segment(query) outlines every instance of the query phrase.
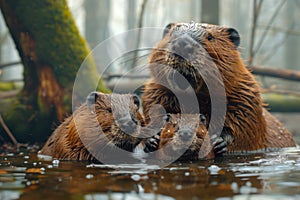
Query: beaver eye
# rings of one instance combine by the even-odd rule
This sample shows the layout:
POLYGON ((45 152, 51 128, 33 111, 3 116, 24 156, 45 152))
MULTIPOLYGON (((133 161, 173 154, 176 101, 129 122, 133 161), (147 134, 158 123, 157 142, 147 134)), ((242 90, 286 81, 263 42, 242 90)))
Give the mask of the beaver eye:
POLYGON ((166 114, 163 118, 163 119, 165 122, 169 122, 170 120, 170 114, 166 114))
POLYGON ((136 95, 134 95, 132 96, 134 103, 137 107, 138 109, 140 106, 140 100, 138 96, 136 95))
POLYGON ((170 23, 164 28, 163 33, 163 38, 168 34, 171 29, 175 24, 176 23, 170 23))
POLYGON ((207 37, 207 38, 209 41, 213 40, 213 37, 210 33, 207 37))
POLYGON ((205 115, 201 114, 200 115, 200 120, 202 124, 206 125, 206 119, 205 115))

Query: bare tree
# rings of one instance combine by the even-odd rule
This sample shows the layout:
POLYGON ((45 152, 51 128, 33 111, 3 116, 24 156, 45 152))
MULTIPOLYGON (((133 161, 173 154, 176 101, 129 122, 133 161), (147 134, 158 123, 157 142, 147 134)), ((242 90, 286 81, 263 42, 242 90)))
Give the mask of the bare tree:
POLYGON ((111 2, 110 0, 85 0, 84 4, 85 12, 85 37, 87 40, 92 49, 94 47, 104 40, 109 37, 110 33, 109 32, 109 25, 111 2))
POLYGON ((214 24, 219 24, 219 0, 202 0, 202 14, 201 18, 202 22, 214 24))

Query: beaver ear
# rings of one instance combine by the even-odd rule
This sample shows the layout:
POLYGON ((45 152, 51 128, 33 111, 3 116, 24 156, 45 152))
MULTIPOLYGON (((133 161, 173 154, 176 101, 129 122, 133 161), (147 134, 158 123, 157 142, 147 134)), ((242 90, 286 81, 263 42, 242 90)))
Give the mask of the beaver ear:
POLYGON ((96 103, 97 99, 104 95, 103 93, 95 91, 92 92, 87 96, 86 101, 88 107, 91 111, 93 105, 96 103))
POLYGON ((132 96, 134 103, 137 107, 138 109, 140 106, 140 100, 138 96, 136 95, 132 95, 132 96))
POLYGON ((237 48, 240 44, 240 36, 237 30, 233 28, 228 28, 227 31, 229 34, 229 38, 233 43, 237 48))
POLYGON ((206 119, 205 115, 201 114, 200 115, 199 117, 202 124, 206 125, 206 119))
POLYGON ((168 34, 170 30, 175 24, 176 23, 170 23, 164 28, 163 33, 163 38, 168 34))

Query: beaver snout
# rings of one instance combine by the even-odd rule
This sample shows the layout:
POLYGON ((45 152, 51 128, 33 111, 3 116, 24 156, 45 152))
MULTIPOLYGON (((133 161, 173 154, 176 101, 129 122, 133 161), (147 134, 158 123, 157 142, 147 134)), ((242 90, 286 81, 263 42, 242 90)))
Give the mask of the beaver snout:
POLYGON ((116 116, 116 123, 121 130, 127 134, 131 134, 134 133, 137 127, 137 121, 133 120, 130 116, 131 115, 120 115, 116 116))
POLYGON ((180 140, 185 141, 191 141, 194 135, 193 131, 190 129, 185 128, 178 131, 178 132, 180 140))
POLYGON ((171 49, 172 53, 185 59, 188 59, 190 54, 193 54, 194 52, 193 42, 194 43, 195 43, 194 39, 187 33, 183 33, 185 34, 180 35, 174 39, 171 43, 171 49))

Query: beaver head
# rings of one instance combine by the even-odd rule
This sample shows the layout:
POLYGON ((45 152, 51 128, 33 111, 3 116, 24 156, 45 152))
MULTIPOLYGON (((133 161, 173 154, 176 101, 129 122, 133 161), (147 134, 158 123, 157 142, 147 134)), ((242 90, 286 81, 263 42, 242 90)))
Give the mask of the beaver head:
POLYGON ((135 146, 142 140, 138 138, 141 126, 143 123, 143 118, 139 111, 139 106, 140 104, 139 99, 136 95, 128 94, 106 94, 98 92, 91 92, 87 97, 86 103, 89 110, 93 112, 97 117, 99 125, 108 138, 111 144, 121 148, 128 151, 132 151, 135 146))
POLYGON ((92 160, 96 161, 98 158, 111 157, 117 147, 132 152, 140 141, 140 139, 132 136, 138 134, 140 125, 144 121, 138 110, 139 108, 139 100, 135 95, 127 94, 106 94, 98 92, 91 92, 87 97, 86 102, 75 110, 73 114, 67 118, 52 134, 42 149, 39 153, 41 155, 46 155, 54 157, 52 158, 71 160, 92 160))
MULTIPOLYGON (((161 155, 162 158, 171 157, 178 154, 178 152, 183 153, 178 160, 183 161, 187 161, 198 160, 199 156, 201 159, 201 154, 200 149, 204 151, 210 151, 210 141, 208 137, 208 133, 206 127, 206 119, 204 115, 200 114, 166 114, 166 123, 162 129, 160 135, 159 149, 163 149, 164 155, 161 155)), ((211 152, 206 158, 212 158, 211 152)))
MULTIPOLYGON (((222 26, 191 22, 193 23, 172 23, 166 26, 163 34, 163 38, 152 52, 150 59, 150 70, 153 77, 164 79, 165 78, 172 86, 176 85, 178 89, 184 90, 190 85, 195 89, 199 90, 203 86, 204 82, 200 75, 212 75, 216 72, 213 70, 220 70, 222 75, 224 70, 229 73, 232 69, 234 71, 245 70, 235 66, 241 66, 240 54, 237 49, 240 43, 240 37, 238 31, 233 28, 222 26)), ((225 75, 225 79, 231 78, 225 75)))
POLYGON ((91 107, 95 106, 94 108, 97 116, 101 116, 101 122, 107 120, 112 122, 114 121, 118 127, 124 132, 128 134, 132 134, 141 122, 142 117, 138 110, 140 105, 139 99, 136 95, 126 94, 106 94, 98 92, 91 92, 87 97, 87 105, 90 110, 94 109, 91 107))

